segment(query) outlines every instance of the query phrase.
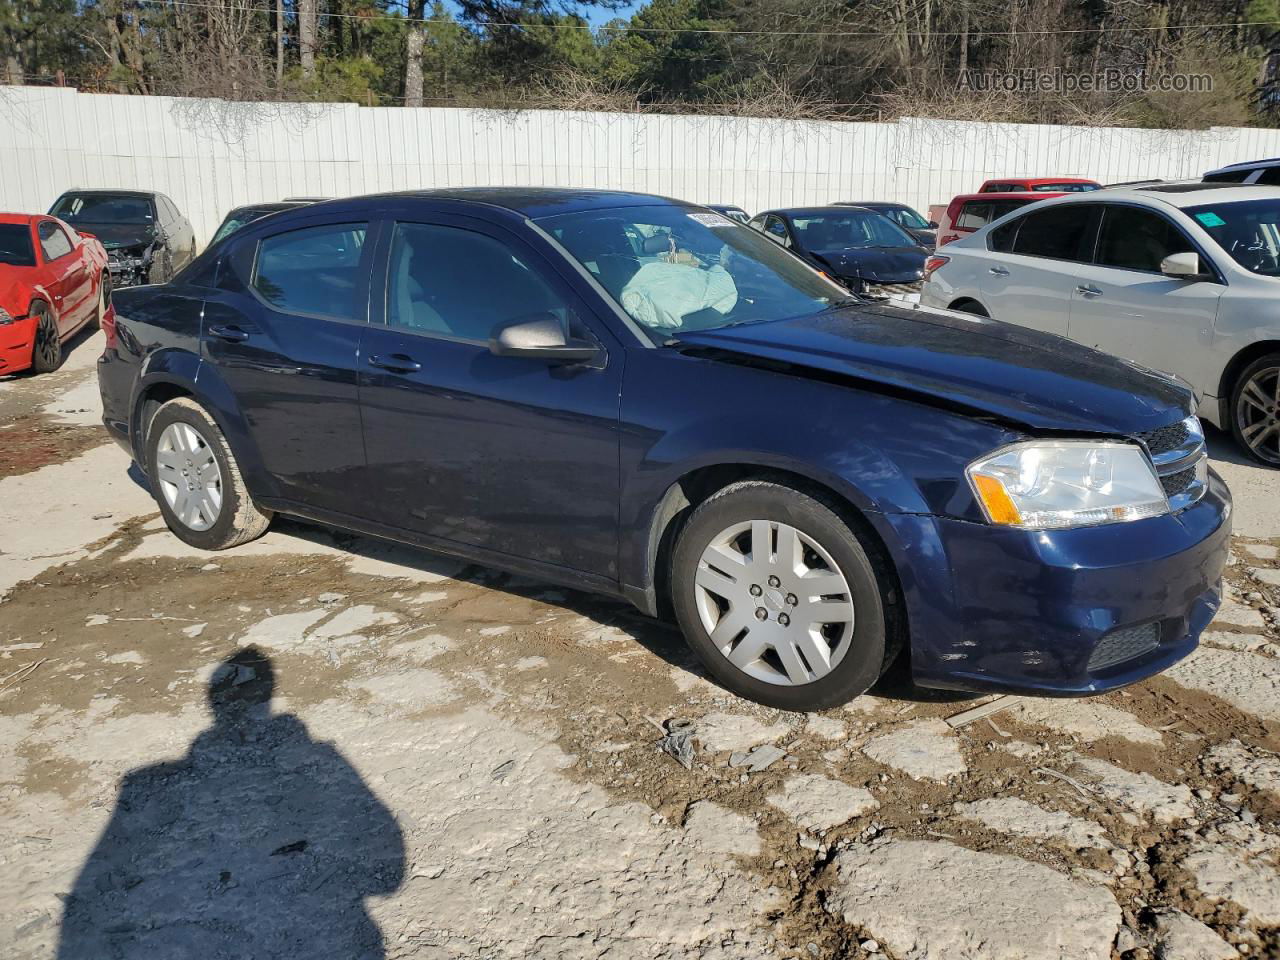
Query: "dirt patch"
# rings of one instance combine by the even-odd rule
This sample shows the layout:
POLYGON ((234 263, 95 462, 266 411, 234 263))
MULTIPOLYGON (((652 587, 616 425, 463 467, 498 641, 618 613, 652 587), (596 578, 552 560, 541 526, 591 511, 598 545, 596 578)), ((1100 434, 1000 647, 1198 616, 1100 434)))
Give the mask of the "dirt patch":
POLYGON ((0 446, 4 451, 4 456, 0 458, 0 478, 29 473, 48 465, 69 460, 94 447, 110 442, 104 428, 52 423, 50 418, 38 415, 29 415, 18 418, 0 426, 0 446))

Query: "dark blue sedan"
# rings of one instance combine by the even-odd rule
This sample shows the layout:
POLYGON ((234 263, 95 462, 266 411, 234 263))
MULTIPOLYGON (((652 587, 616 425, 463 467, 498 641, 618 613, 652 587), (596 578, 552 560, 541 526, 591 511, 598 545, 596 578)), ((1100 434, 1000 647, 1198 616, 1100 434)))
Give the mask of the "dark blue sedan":
POLYGON ((193 546, 222 550, 259 536, 278 512, 404 541, 561 584, 626 598, 651 616, 673 615, 708 670, 728 688, 765 704, 808 711, 857 697, 904 651, 916 682, 932 687, 1067 695, 1103 692, 1158 672, 1189 653, 1216 610, 1229 533, 1230 495, 1208 466, 1192 393, 1177 382, 1051 336, 982 318, 855 297, 758 232, 701 207, 646 195, 530 188, 453 190, 355 198, 307 206, 250 224, 212 247, 169 284, 119 291, 99 372, 107 426, 143 469, 170 530, 193 546))

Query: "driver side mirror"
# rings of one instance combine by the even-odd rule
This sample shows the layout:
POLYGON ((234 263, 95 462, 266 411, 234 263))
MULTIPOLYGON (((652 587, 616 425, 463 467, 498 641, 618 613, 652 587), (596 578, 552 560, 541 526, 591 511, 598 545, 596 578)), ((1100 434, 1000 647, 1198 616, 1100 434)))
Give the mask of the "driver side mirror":
POLYGON ((577 363, 591 361, 598 355, 599 349, 593 342, 567 338, 563 324, 554 314, 548 312, 515 319, 498 327, 489 341, 489 351, 496 356, 536 358, 558 363, 577 363))
POLYGON ((1161 261, 1160 270, 1163 275, 1179 279, 1192 280, 1206 280, 1211 278, 1209 273, 1201 271, 1199 254, 1195 252, 1183 252, 1168 255, 1161 261))
POLYGON ((929 220, 928 223, 928 229, 938 229, 939 225, 935 220, 929 220))

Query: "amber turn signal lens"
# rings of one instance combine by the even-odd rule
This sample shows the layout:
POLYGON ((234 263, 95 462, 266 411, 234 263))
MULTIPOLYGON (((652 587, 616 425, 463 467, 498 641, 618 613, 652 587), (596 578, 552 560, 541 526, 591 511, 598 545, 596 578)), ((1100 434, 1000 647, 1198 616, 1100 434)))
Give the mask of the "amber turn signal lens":
POLYGON ((999 480, 989 476, 975 475, 973 481, 990 519, 994 523, 1009 525, 1019 525, 1022 521, 1022 516, 999 480))

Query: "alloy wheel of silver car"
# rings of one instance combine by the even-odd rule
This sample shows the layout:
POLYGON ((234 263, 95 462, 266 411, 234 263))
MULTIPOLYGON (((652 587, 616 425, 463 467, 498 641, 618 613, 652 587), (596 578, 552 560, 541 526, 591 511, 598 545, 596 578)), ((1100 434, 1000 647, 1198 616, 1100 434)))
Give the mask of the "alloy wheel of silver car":
POLYGON ((180 523, 195 531, 209 530, 217 521, 224 502, 221 471, 210 445, 191 425, 184 422, 175 422, 168 425, 160 436, 156 450, 157 481, 167 503, 180 523))
POLYGON ((1258 369, 1242 387, 1238 397, 1236 415, 1240 435, 1255 455, 1269 463, 1280 464, 1280 366, 1258 369))
POLYGON ((694 582, 696 609, 703 626, 716 648, 731 664, 755 679, 783 686, 810 683, 830 674, 850 648, 856 614, 849 584, 829 552, 816 539, 787 524, 768 520, 750 520, 732 525, 712 539, 701 555, 694 582))

